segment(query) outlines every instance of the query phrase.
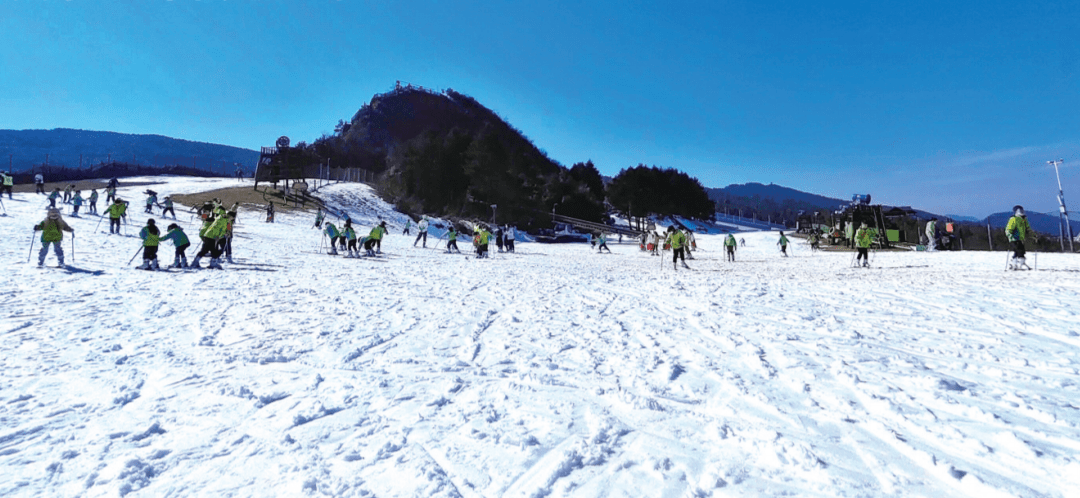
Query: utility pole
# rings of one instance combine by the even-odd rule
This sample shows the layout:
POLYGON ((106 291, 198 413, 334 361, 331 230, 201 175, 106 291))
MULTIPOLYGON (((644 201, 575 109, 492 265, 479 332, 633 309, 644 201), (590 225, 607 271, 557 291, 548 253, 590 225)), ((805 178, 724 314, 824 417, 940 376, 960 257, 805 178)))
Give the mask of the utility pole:
MULTIPOLYGON (((1060 179, 1060 175, 1058 166, 1063 163, 1063 159, 1059 159, 1054 161, 1047 161, 1048 164, 1054 164, 1059 190, 1058 198, 1059 204, 1059 220, 1062 239, 1067 234, 1070 243, 1069 248, 1070 252, 1074 252, 1073 241, 1073 235, 1066 207, 1063 198, 1063 191, 1060 179)), ((1064 244, 1062 240, 1061 247, 1064 252, 1064 244)))

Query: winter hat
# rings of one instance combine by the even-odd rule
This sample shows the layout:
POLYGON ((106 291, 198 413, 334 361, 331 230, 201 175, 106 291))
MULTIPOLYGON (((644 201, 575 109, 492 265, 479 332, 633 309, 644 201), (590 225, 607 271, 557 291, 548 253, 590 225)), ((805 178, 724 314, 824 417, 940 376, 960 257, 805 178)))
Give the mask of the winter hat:
POLYGON ((381 221, 380 224, 380 226, 385 228, 386 227, 386 223, 385 221, 381 221))
POLYGON ((861 228, 866 228, 868 227, 867 223, 863 222, 862 224, 861 222, 861 228))
POLYGON ((47 212, 48 217, 50 218, 59 217, 60 213, 59 209, 57 208, 49 208, 47 212))
POLYGON ((1013 207, 1015 216, 1026 217, 1026 214, 1023 207, 1019 205, 1017 205, 1013 207))
POLYGON ((147 220, 147 224, 150 225, 155 225, 155 220, 152 218, 151 218, 147 220))
POLYGON ((167 227, 167 230, 173 230, 179 228, 177 224, 173 223, 167 227))

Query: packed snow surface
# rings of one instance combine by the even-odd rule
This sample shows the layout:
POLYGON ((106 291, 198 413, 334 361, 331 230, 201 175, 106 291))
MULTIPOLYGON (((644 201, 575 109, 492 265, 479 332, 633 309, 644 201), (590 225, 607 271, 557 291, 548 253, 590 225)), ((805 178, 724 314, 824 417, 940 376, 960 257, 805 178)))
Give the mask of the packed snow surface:
MULTIPOLYGON (((1080 338, 1077 311, 1080 261, 1068 255, 1040 255, 1036 272, 1005 272, 1005 253, 878 253, 870 269, 850 268, 852 253, 813 253, 797 239, 783 259, 773 233, 747 233, 734 264, 721 258, 722 235, 700 235, 689 272, 627 244, 612 243, 613 254, 595 254, 588 245, 518 244, 518 251, 483 260, 444 254, 433 233, 423 249, 401 234, 404 219, 361 184, 337 184, 320 193, 349 212, 364 234, 381 218, 392 226, 378 259, 348 259, 324 254, 312 215, 278 213, 278 223, 264 223, 262 211, 242 210, 234 243, 237 262, 216 270, 156 272, 135 270, 143 187, 121 187, 121 195, 134 200, 127 235, 111 236, 95 216, 64 217, 76 229, 75 256, 66 237, 67 262, 79 270, 41 269, 26 261, 33 225, 44 217, 44 197, 26 193, 4 201, 0 317, 0 496, 449 496, 477 497, 760 496, 1076 496, 1080 485, 1080 338)), ((229 186, 236 180, 160 178, 159 196, 229 186)), ((183 208, 178 219, 192 237, 198 229, 183 208)), ((162 248, 162 263, 172 263, 170 245, 162 248)))

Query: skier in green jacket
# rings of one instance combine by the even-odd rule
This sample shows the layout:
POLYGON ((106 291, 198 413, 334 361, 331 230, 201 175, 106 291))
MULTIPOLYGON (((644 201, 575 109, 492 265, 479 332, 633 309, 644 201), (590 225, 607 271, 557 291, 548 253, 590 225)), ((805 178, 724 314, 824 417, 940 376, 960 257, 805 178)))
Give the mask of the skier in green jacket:
POLYGON ((460 253, 456 242, 458 234, 455 228, 452 225, 447 232, 447 243, 446 252, 449 253, 456 252, 460 253))
POLYGON ((685 261, 685 248, 687 244, 687 239, 684 233, 672 226, 669 226, 668 231, 668 236, 666 241, 671 247, 673 251, 673 267, 677 270, 677 264, 681 258, 682 267, 690 270, 685 261))
POLYGON ((1014 207, 1014 216, 1010 218, 1005 229, 1008 240, 1013 244, 1013 256, 1009 268, 1015 270, 1030 269, 1026 263, 1026 252, 1024 244, 1027 236, 1030 235, 1037 241, 1037 236, 1031 228, 1026 216, 1026 214, 1022 206, 1018 205, 1014 207))
POLYGON ((386 224, 383 220, 379 225, 375 226, 364 240, 364 248, 368 257, 375 257, 376 253, 374 249, 376 245, 380 243, 381 239, 386 232, 386 224))
POLYGON ((789 257, 786 251, 789 240, 781 230, 779 233, 780 238, 777 243, 780 247, 783 257, 789 257))
POLYGON ((330 239, 331 248, 330 255, 337 255, 338 253, 336 248, 340 233, 335 225, 331 222, 325 222, 325 227, 324 232, 326 236, 330 239))
POLYGON ((64 254, 61 245, 63 238, 62 232, 65 231, 71 232, 73 237, 73 230, 62 218, 58 209, 51 207, 48 211, 47 218, 37 225, 34 226, 34 231, 43 231, 41 238, 42 247, 39 253, 38 267, 42 267, 48 252, 49 245, 52 244, 58 261, 59 267, 64 267, 64 254))
POLYGON ((862 261, 861 266, 865 267, 869 267, 868 248, 871 246, 872 240, 871 234, 866 223, 862 223, 855 235, 858 254, 856 260, 856 265, 860 260, 862 261))
POLYGON ((174 261, 170 268, 185 268, 188 266, 185 252, 190 245, 190 241, 182 229, 177 224, 173 223, 167 227, 168 233, 159 239, 159 243, 169 240, 174 244, 175 250, 174 261))
POLYGON ((737 243, 733 235, 729 233, 726 237, 724 241, 724 245, 726 250, 726 256, 729 261, 734 262, 735 260, 735 254, 737 247, 737 243))
POLYGON ((158 270, 159 266, 157 260, 157 252, 159 244, 160 232, 153 218, 147 219, 147 224, 140 232, 140 237, 143 241, 143 264, 136 268, 144 270, 158 270))

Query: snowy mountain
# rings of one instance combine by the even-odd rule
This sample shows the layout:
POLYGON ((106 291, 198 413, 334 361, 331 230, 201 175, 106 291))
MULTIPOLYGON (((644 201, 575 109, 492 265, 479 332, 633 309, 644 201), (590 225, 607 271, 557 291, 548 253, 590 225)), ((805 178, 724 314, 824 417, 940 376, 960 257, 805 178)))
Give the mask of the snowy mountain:
MULTIPOLYGON (((1005 253, 873 253, 871 269, 852 268, 850 252, 813 253, 796 238, 785 259, 776 248, 776 233, 745 233, 734 264, 723 261, 721 235, 699 234, 690 272, 628 244, 611 243, 613 254, 596 254, 588 244, 519 244, 515 254, 497 253, 485 260, 446 254, 434 231, 424 247, 402 233, 405 218, 363 185, 342 183, 319 188, 319 196, 350 214, 362 235, 382 219, 391 226, 380 258, 349 259, 327 255, 312 212, 279 211, 277 223, 265 223, 261 205, 242 207, 233 242, 234 260, 222 270, 151 272, 132 269, 147 215, 134 205, 123 235, 110 235, 96 216, 64 216, 76 232, 62 241, 71 269, 38 268, 24 257, 36 258, 40 241, 31 228, 44 217, 44 198, 26 193, 4 200, 0 324, 0 496, 441 496, 445 497, 770 496, 1072 496, 1080 486, 1080 338, 1075 328, 1080 260, 1069 254, 1031 254, 1035 272, 1003 272, 1005 253)), ((121 184, 120 196, 138 201, 149 182, 160 195, 203 192, 236 185, 235 180, 148 177, 121 184)), ((192 237, 198 228, 184 208, 176 221, 192 237)), ((159 258, 171 263, 172 246, 166 244, 159 258)))

